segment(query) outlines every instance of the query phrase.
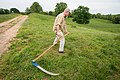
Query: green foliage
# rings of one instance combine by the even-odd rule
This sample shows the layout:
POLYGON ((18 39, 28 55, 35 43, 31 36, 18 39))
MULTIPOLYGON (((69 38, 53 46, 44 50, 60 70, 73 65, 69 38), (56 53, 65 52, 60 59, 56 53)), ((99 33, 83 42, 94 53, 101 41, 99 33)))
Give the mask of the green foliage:
POLYGON ((109 15, 101 15, 101 13, 96 13, 98 14, 92 14, 92 18, 96 18, 101 19, 109 20, 116 24, 120 24, 120 15, 119 14, 117 15, 107 14, 109 15))
POLYGON ((0 14, 9 14, 9 10, 7 9, 0 8, 0 14))
POLYGON ((27 15, 31 13, 30 8, 28 6, 25 11, 25 15, 26 13, 27 15))
POLYGON ((20 13, 20 11, 16 8, 11 8, 10 11, 10 13, 20 13))
POLYGON ((96 16, 96 18, 101 18, 101 13, 97 13, 96 16))
POLYGON ((49 15, 49 13, 47 12, 40 12, 42 13, 40 14, 49 15))
POLYGON ((53 15, 53 12, 51 11, 49 11, 49 15, 53 15))
POLYGON ((55 7, 55 15, 57 15, 62 12, 63 12, 66 7, 67 9, 67 4, 63 2, 59 2, 61 3, 57 3, 55 7))
POLYGON ((89 20, 91 16, 89 12, 89 8, 88 7, 80 6, 78 8, 74 10, 73 17, 73 21, 75 21, 80 24, 88 24, 89 22, 89 20))
POLYGON ((34 13, 39 13, 43 12, 43 10, 41 6, 40 6, 38 2, 34 2, 30 8, 31 12, 34 13))
POLYGON ((11 14, 4 14, 0 15, 0 23, 6 21, 15 17, 19 16, 21 14, 13 13, 11 14))
POLYGON ((91 14, 91 18, 96 18, 96 15, 95 14, 91 14))
POLYGON ((120 24, 120 16, 117 16, 113 18, 112 22, 116 24, 120 24))
MULTIPOLYGON (((2 78, 3 76, 3 80, 42 80, 46 79, 51 80, 119 80, 120 78, 120 48, 120 38, 119 33, 108 32, 109 30, 107 32, 108 27, 113 24, 105 20, 99 19, 100 20, 94 19, 92 19, 90 24, 84 25, 86 24, 79 24, 75 23, 69 18, 67 18, 67 25, 68 31, 71 33, 67 36, 66 37, 65 52, 64 54, 60 54, 58 53, 58 49, 59 45, 54 46, 49 52, 42 57, 36 61, 40 66, 52 72, 59 73, 61 74, 58 76, 51 76, 44 73, 32 65, 31 62, 34 58, 40 54, 45 50, 52 44, 55 37, 55 35, 53 31, 52 32, 52 28, 54 21, 55 17, 39 14, 30 14, 29 17, 22 26, 22 27, 19 31, 17 37, 10 43, 12 44, 8 51, 4 53, 2 57, 0 59, 0 74, 2 78), (95 27, 96 26, 105 27, 106 31, 102 31, 92 28, 88 28, 89 26, 91 27, 91 26, 95 27), (76 28, 72 28, 71 26, 77 26, 76 28)), ((114 24, 115 27, 118 24, 114 24)))
POLYGON ((47 14, 54 16, 55 16, 55 12, 53 11, 49 11, 49 13, 47 14))

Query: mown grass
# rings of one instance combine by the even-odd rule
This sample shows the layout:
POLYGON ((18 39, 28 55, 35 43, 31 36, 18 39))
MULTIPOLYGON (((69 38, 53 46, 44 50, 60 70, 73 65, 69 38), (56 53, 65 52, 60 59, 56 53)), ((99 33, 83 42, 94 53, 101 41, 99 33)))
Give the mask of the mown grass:
MULTIPOLYGON (((12 44, 8 51, 4 54, 0 60, 0 65, 1 63, 0 70, 0 75, 6 80, 42 80, 46 79, 51 80, 119 80, 120 78, 120 37, 119 33, 116 33, 101 31, 93 29, 88 29, 88 25, 80 25, 71 21, 71 19, 67 19, 68 31, 71 33, 67 36, 66 37, 65 52, 64 54, 60 54, 58 53, 58 49, 59 45, 55 46, 45 55, 40 59, 37 62, 40 66, 52 72, 59 73, 61 74, 58 76, 51 76, 44 73, 32 65, 31 62, 36 56, 40 54, 45 50, 52 44, 55 37, 55 35, 52 31, 53 21, 54 23, 54 18, 55 17, 38 14, 30 14, 28 19, 23 25, 14 41, 11 42, 12 44), (76 26, 76 28, 74 27, 70 27, 72 26, 76 26)), ((95 19, 94 21, 90 24, 94 24, 95 19)), ((101 22, 104 24, 107 22, 101 22)))
POLYGON ((13 14, 6 14, 0 15, 0 23, 6 21, 15 17, 21 14, 11 13, 13 14))

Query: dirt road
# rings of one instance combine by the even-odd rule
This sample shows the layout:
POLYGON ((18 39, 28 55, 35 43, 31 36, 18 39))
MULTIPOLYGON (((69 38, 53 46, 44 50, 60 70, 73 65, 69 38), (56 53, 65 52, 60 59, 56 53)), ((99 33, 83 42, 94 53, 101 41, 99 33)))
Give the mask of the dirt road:
POLYGON ((26 15, 22 16, 19 16, 8 21, 1 23, 0 24, 0 56, 1 58, 1 54, 5 51, 7 50, 10 45, 9 43, 16 35, 18 31, 23 23, 28 17, 29 16, 24 16, 26 15))

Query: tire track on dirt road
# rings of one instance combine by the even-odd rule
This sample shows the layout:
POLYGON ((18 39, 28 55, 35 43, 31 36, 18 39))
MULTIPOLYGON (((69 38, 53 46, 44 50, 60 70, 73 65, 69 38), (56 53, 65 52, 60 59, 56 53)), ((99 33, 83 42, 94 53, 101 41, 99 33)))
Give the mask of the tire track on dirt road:
POLYGON ((0 36, 0 58, 2 54, 2 53, 7 50, 10 45, 9 43, 16 35, 18 31, 23 23, 23 22, 29 17, 25 15, 23 16, 19 16, 8 21, 4 22, 0 24, 0 31, 1 29, 0 36), (2 26, 2 30, 1 28, 2 26), (9 25, 9 26, 8 27, 8 25, 9 25))

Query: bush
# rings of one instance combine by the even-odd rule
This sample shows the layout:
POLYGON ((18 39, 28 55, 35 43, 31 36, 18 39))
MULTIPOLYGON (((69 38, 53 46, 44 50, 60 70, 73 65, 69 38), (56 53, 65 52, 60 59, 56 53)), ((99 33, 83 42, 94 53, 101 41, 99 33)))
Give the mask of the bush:
POLYGON ((56 4, 55 13, 56 16, 60 13, 64 11, 65 8, 67 8, 67 4, 63 2, 58 3, 56 4))
POLYGON ((116 24, 120 24, 120 16, 115 17, 112 21, 112 22, 116 24))
POLYGON ((0 14, 9 14, 9 10, 7 9, 0 8, 0 14))
POLYGON ((49 11, 48 14, 52 16, 55 16, 55 12, 53 11, 49 11))
POLYGON ((91 14, 89 12, 89 8, 88 7, 80 6, 78 8, 74 10, 73 15, 73 21, 75 21, 80 24, 88 24, 89 22, 90 17, 91 19, 91 14))
POLYGON ((108 20, 112 21, 112 23, 116 24, 120 24, 120 14, 115 15, 109 14, 105 15, 101 15, 101 13, 96 13, 98 14, 92 14, 92 18, 96 18, 108 20))
POLYGON ((20 13, 20 11, 19 10, 15 8, 11 8, 10 11, 10 13, 20 13))
POLYGON ((90 21, 86 21, 85 24, 89 24, 90 21))
POLYGON ((26 16, 27 15, 31 13, 30 8, 28 6, 25 11, 26 16))
POLYGON ((50 13, 46 12, 41 12, 41 14, 48 15, 50 13))
POLYGON ((33 13, 39 13, 43 12, 43 10, 39 3, 38 2, 34 2, 30 8, 30 11, 33 13))

